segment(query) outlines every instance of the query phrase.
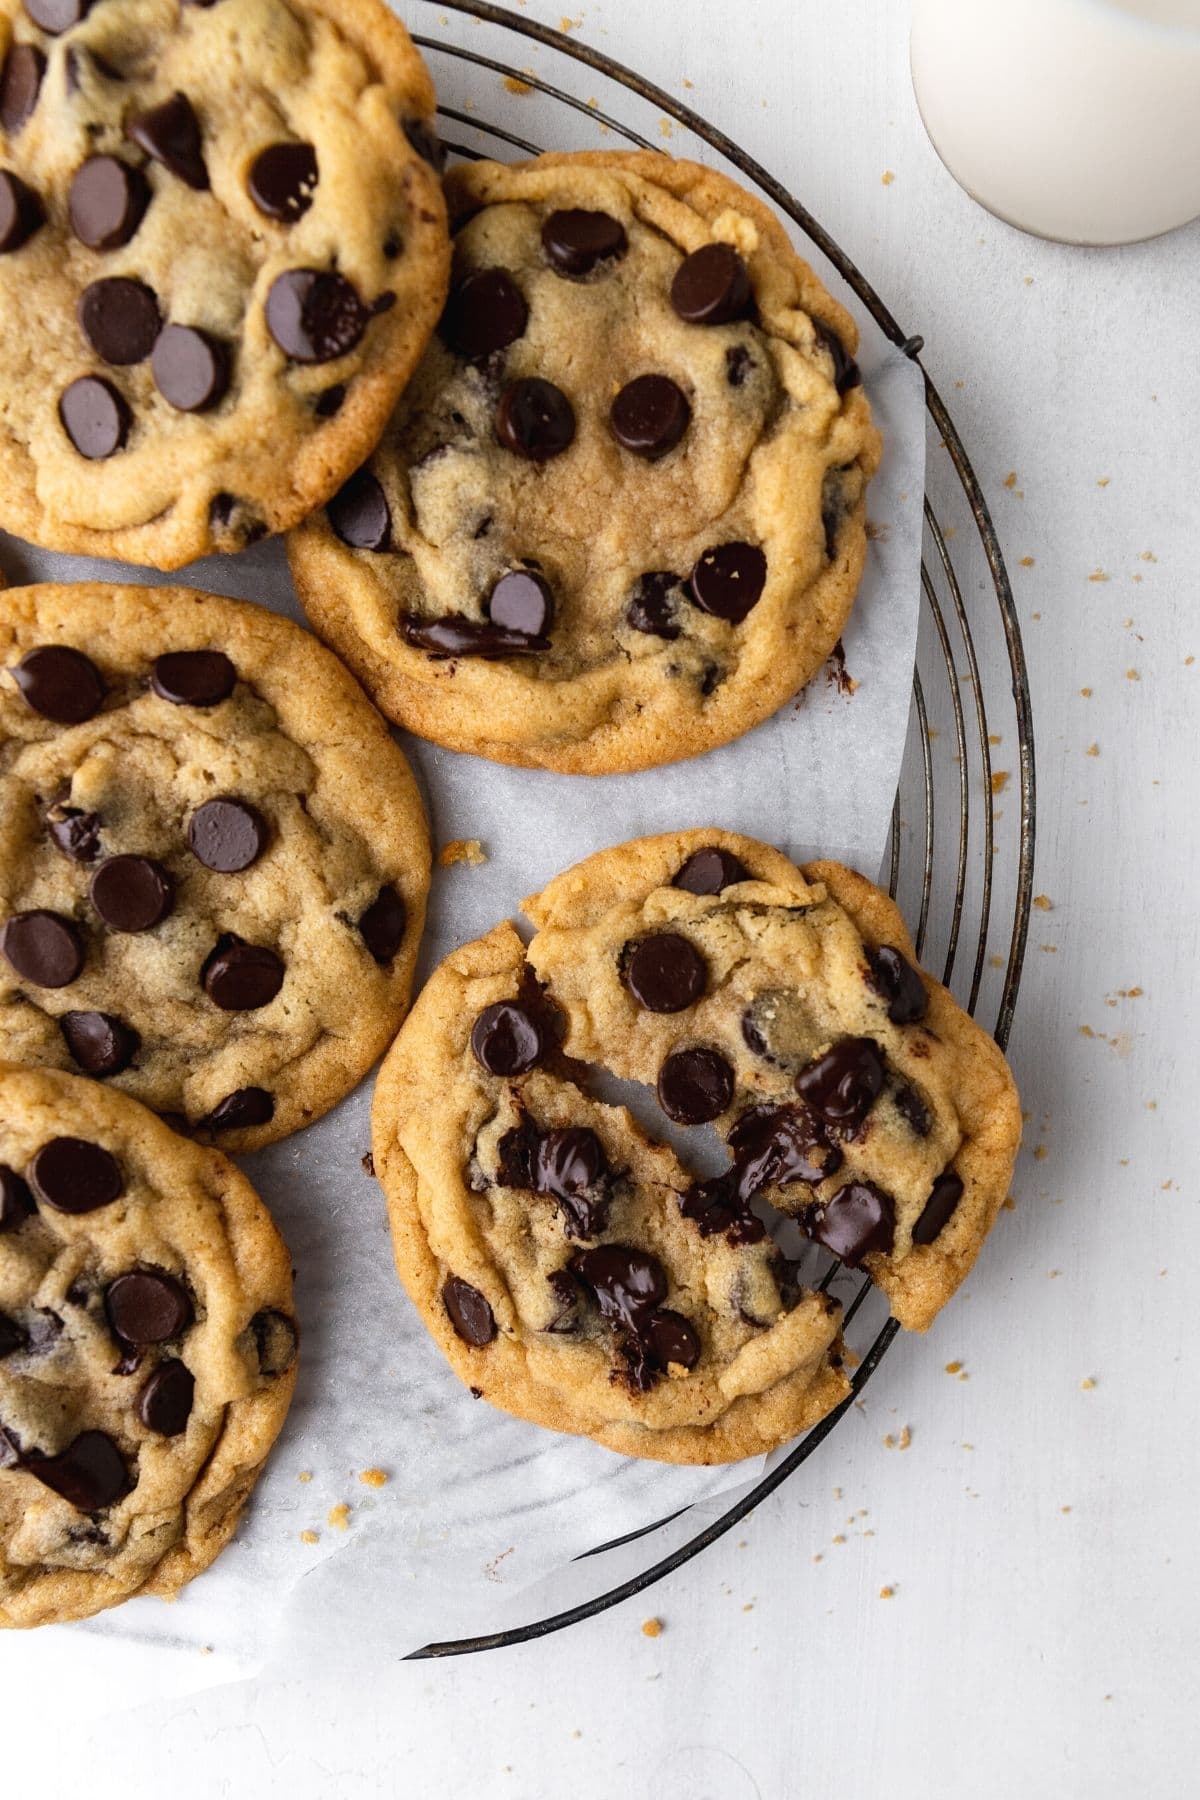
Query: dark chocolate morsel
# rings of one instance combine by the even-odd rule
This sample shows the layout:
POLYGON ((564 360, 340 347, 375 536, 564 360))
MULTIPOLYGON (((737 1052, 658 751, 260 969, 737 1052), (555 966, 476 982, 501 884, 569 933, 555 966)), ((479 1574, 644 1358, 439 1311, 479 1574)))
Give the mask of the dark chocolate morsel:
POLYGON ((691 417, 691 410, 688 400, 676 383, 662 374, 645 374, 626 384, 617 394, 610 409, 610 423, 613 434, 624 448, 650 461, 658 460, 676 446, 686 431, 691 417))
POLYGON ((737 388, 743 385, 750 370, 755 366, 753 357, 745 345, 738 343, 728 347, 726 351, 726 380, 731 387, 737 388))
POLYGON ((326 504, 326 512, 331 528, 339 539, 349 547, 377 552, 387 551, 391 546, 391 517, 388 503, 381 482, 366 468, 357 470, 326 504))
POLYGON ((912 1238, 914 1244, 926 1245, 935 1241, 953 1214, 964 1191, 963 1180, 951 1169, 946 1169, 937 1177, 925 1206, 913 1227, 912 1238))
POLYGON ((478 362, 505 348, 524 334, 528 321, 528 309, 520 289, 508 271, 499 267, 489 267, 470 273, 451 293, 440 327, 441 334, 451 349, 466 361, 478 362))
POLYGON ((850 1267, 857 1267, 868 1253, 890 1251, 894 1241, 895 1209, 893 1199, 871 1182, 852 1182, 842 1187, 821 1207, 803 1216, 801 1221, 812 1237, 850 1267))
POLYGON ((33 22, 49 35, 59 36, 81 22, 90 10, 93 0, 25 0, 25 10, 33 22))
POLYGON ((354 349, 361 339, 372 314, 348 279, 334 272, 300 268, 284 271, 273 281, 266 300, 266 323, 273 339, 289 358, 303 364, 318 364, 339 358, 354 349))
POLYGON ((789 1185, 800 1182, 814 1187, 840 1168, 844 1156, 839 1148, 830 1142, 820 1123, 802 1107, 761 1105, 741 1115, 729 1134, 729 1143, 734 1159, 733 1169, 740 1197, 746 1202, 768 1187, 789 1185))
POLYGON ((914 1024, 924 1018, 928 1009, 928 995, 919 973, 896 949, 888 945, 882 945, 868 955, 870 985, 886 1000, 889 1021, 898 1025, 914 1024))
POLYGON ((0 1361, 27 1348, 29 1341, 24 1330, 14 1320, 0 1312, 0 1361))
POLYGON ((409 615, 401 618, 401 631, 406 641, 435 658, 449 658, 464 655, 474 655, 486 660, 500 659, 513 655, 532 655, 549 648, 549 640, 542 638, 529 638, 522 632, 511 631, 488 620, 481 621, 454 615, 432 620, 409 615))
POLYGON ((565 1219, 568 1235, 577 1239, 594 1237, 606 1228, 611 1200, 609 1164, 596 1133, 585 1127, 570 1127, 549 1132, 538 1140, 532 1170, 536 1191, 553 1196, 559 1204, 565 1219))
POLYGON ((232 797, 220 797, 203 803, 190 817, 187 827, 187 842, 195 857, 208 869, 222 873, 238 873, 252 866, 265 850, 269 837, 269 826, 258 809, 246 802, 232 797))
POLYGON ((11 171, 0 171, 0 253, 9 253, 17 250, 29 240, 43 223, 44 214, 41 202, 33 190, 11 171))
POLYGON ((124 1191, 124 1178, 119 1164, 109 1151, 91 1141, 71 1136, 51 1139, 34 1154, 27 1171, 30 1186, 38 1199, 58 1211, 73 1215, 85 1214, 116 1201, 124 1191))
POLYGON ((78 303, 77 314, 83 334, 94 351, 110 365, 124 366, 140 363, 153 351, 161 329, 161 318, 156 295, 144 282, 125 277, 106 277, 91 283, 83 290, 78 303))
POLYGON ((12 1168, 6 1165, 0 1165, 0 1233, 15 1230, 35 1209, 33 1197, 27 1184, 12 1168))
POLYGON ((528 460, 542 462, 564 453, 575 439, 575 415, 568 397, 552 383, 536 376, 511 382, 503 391, 495 416, 496 437, 504 447, 528 460))
POLYGON ((814 318, 813 325, 818 343, 827 351, 833 362, 835 385, 839 396, 860 385, 862 381, 861 371, 856 361, 850 356, 840 338, 831 328, 814 318))
POLYGON ((553 596, 548 582, 534 570, 518 568, 502 574, 491 590, 486 603, 487 616, 493 625, 529 638, 543 638, 548 634, 553 618, 553 596))
POLYGON ((704 958, 690 940, 677 933, 663 932, 646 936, 625 947, 623 979, 638 1003, 654 1013, 676 1013, 693 1004, 704 992, 707 972, 704 958))
POLYGON ((548 259, 558 272, 571 277, 585 276, 601 262, 623 256, 628 246, 626 232, 620 222, 607 213, 580 209, 567 209, 552 212, 542 225, 541 238, 548 259))
POLYGON ((853 1129, 863 1122, 884 1086, 885 1068, 883 1056, 874 1040, 864 1037, 848 1037, 839 1041, 827 1052, 800 1071, 795 1082, 797 1092, 810 1108, 829 1124, 853 1129))
POLYGON ((89 897, 98 914, 111 930, 124 933, 137 933, 152 929, 170 914, 174 905, 174 884, 168 871, 150 858, 126 854, 108 858, 99 865, 89 883, 89 897))
POLYGON ((675 600, 681 585, 680 577, 670 571, 647 571, 640 576, 635 584, 625 612, 626 623, 634 630, 672 642, 682 634, 675 600))
POLYGON ((279 956, 268 947, 246 942, 231 934, 223 934, 205 962, 201 972, 202 985, 210 999, 223 1011, 251 1011, 266 1006, 277 996, 284 981, 285 966, 279 956))
POLYGON ((336 416, 344 402, 347 390, 344 383, 335 383, 318 395, 313 403, 314 414, 322 418, 330 418, 336 416))
POLYGON ((443 1284, 442 1297, 444 1306, 455 1332, 462 1341, 474 1348, 483 1347, 495 1338, 497 1330, 493 1311, 486 1297, 478 1290, 457 1276, 450 1275, 443 1284))
POLYGON ((119 1276, 109 1284, 105 1294, 105 1311, 112 1330, 124 1342, 139 1346, 162 1343, 176 1338, 193 1323, 194 1309, 186 1290, 176 1278, 161 1270, 138 1269, 119 1276))
POLYGON ((651 1315, 645 1324, 640 1335, 641 1342, 655 1366, 664 1371, 673 1365, 690 1371, 699 1360, 701 1349, 699 1338, 692 1324, 679 1313, 669 1309, 660 1309, 651 1315))
POLYGON ((714 1049, 701 1046, 672 1052, 663 1062, 657 1080, 658 1098, 664 1112, 677 1123, 695 1125, 713 1120, 727 1109, 733 1097, 734 1072, 726 1057, 714 1049))
POLYGON ((146 1428, 162 1436, 172 1437, 181 1434, 186 1428, 193 1406, 195 1381, 191 1372, 182 1362, 172 1359, 162 1363, 142 1386, 136 1401, 137 1416, 146 1428))
POLYGON ((737 857, 722 848, 707 846, 692 853, 673 878, 671 885, 696 895, 705 896, 720 894, 725 887, 752 879, 751 875, 737 857))
POLYGON ((728 243, 710 243, 693 252, 684 259, 675 273, 670 290, 671 303, 677 315, 686 322, 707 325, 724 324, 744 316, 751 304, 752 294, 748 271, 740 254, 728 243))
POLYGON ((109 382, 97 376, 84 376, 72 381, 59 398, 59 416, 64 429, 75 449, 88 460, 105 460, 123 447, 131 424, 131 416, 124 398, 109 382))
POLYGON ((667 1292, 667 1280, 661 1264, 654 1256, 635 1247, 614 1243, 578 1252, 570 1259, 570 1268, 594 1294, 602 1316, 613 1324, 640 1336, 649 1316, 658 1309, 667 1292))
POLYGON ((166 401, 177 410, 190 413, 204 412, 218 404, 228 390, 231 372, 231 359, 228 346, 218 338, 197 328, 169 323, 160 334, 153 348, 151 367, 156 386, 166 401))
POLYGON ((549 1285, 554 1295, 558 1310, 546 1329, 551 1332, 562 1334, 573 1333, 578 1327, 578 1318, 582 1291, 576 1278, 568 1268, 552 1271, 548 1278, 549 1285))
POLYGON ((47 833, 59 850, 73 861, 86 864, 95 861, 101 850, 100 835, 101 820, 98 814, 56 803, 47 814, 46 823, 47 833))
POLYGON ((68 198, 69 218, 74 235, 90 249, 107 250, 127 244, 136 233, 151 198, 149 184, 141 171, 110 155, 102 154, 87 158, 73 177, 68 198))
POLYGON ((195 190, 205 190, 211 185, 203 157, 200 125, 191 103, 183 93, 177 92, 166 101, 126 120, 125 135, 154 160, 195 190))
POLYGON ((285 141, 268 146, 255 157, 248 174, 247 183, 251 199, 260 212, 273 219, 290 223, 300 218, 311 206, 318 179, 318 164, 315 150, 310 142, 285 141))
POLYGON ((704 612, 735 625, 743 621, 760 598, 766 581, 767 567, 765 555, 759 546, 737 541, 714 546, 701 555, 691 574, 689 585, 692 598, 704 612))
POLYGON ((19 131, 35 110, 46 66, 45 54, 38 47, 27 43, 12 43, 8 51, 0 75, 0 125, 11 137, 19 131))
POLYGON ((140 1035, 118 1017, 96 1011, 67 1011, 58 1022, 70 1055, 84 1073, 97 1078, 118 1074, 128 1068, 140 1047, 140 1035))
POLYGON ((9 672, 26 702, 35 712, 57 723, 72 725, 87 721, 100 710, 105 691, 99 672, 89 658, 77 649, 62 645, 50 645, 32 648, 9 672))
POLYGON ((510 1077, 526 1073, 541 1061, 550 1047, 549 1035, 542 1020, 529 1009, 515 1001, 499 1001, 486 1006, 475 1020, 470 1039, 473 1054, 482 1068, 493 1076, 510 1077))
POLYGON ((82 970, 85 958, 84 942, 77 927, 70 919, 46 909, 35 909, 9 917, 0 931, 0 950, 16 973, 37 986, 48 988, 61 988, 73 982, 82 970))
POLYGON ((173 704, 208 708, 221 703, 231 695, 236 684, 237 674, 234 664, 222 651, 195 650, 165 653, 156 659, 152 667, 151 684, 156 696, 173 704))
POLYGON ((272 1094, 260 1087, 253 1086, 235 1090, 224 1098, 201 1123, 210 1131, 242 1130, 269 1123, 274 1116, 275 1104, 272 1094))
POLYGON ((380 889, 375 899, 358 921, 358 927, 368 952, 377 963, 383 966, 391 963, 401 946, 407 923, 407 912, 403 899, 391 884, 385 884, 380 889))
POLYGON ((928 1107, 916 1088, 910 1085, 903 1085, 896 1088, 893 1095, 894 1105, 916 1136, 924 1138, 929 1135, 932 1125, 931 1115, 928 1107))
POLYGON ((445 167, 446 153, 432 121, 417 117, 403 119, 402 128, 409 143, 418 155, 440 174, 445 167))
POLYGON ((26 1452, 21 1460, 22 1466, 39 1481, 81 1512, 98 1512, 108 1507, 129 1489, 129 1473, 117 1445, 104 1432, 89 1430, 78 1435, 67 1448, 54 1457, 35 1452, 26 1452))
POLYGON ((298 1331, 294 1320, 277 1309, 264 1309, 250 1320, 250 1329, 255 1345, 260 1372, 269 1377, 275 1377, 287 1372, 295 1362, 299 1345, 298 1331))

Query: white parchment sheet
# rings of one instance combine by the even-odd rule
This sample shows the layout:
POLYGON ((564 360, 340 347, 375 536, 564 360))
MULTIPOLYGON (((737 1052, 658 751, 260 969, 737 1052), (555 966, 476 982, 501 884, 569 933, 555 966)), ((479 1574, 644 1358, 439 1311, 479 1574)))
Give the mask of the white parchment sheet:
MULTIPOLYGON (((545 1578, 582 1552, 747 1481, 760 1464, 701 1471, 622 1459, 596 1446, 518 1422, 469 1397, 432 1346, 394 1275, 382 1194, 360 1164, 369 1146, 369 1082, 317 1126, 244 1162, 286 1236, 295 1264, 303 1354, 293 1410, 233 1545, 175 1603, 138 1599, 85 1624, 3 1636, 0 1659, 7 1697, 18 1704, 23 1683, 70 1683, 76 1712, 95 1713, 251 1673, 265 1664, 400 1655, 423 1644, 522 1621, 519 1590, 539 1580, 538 1608, 547 1607, 545 1578), (383 1469, 386 1485, 364 1486, 361 1471, 383 1469), (327 1521, 345 1503, 344 1529, 327 1521)), ((887 451, 868 503, 874 525, 865 581, 844 643, 853 696, 819 674, 806 694, 746 738, 700 759, 639 775, 599 779, 514 771, 405 739, 424 783, 436 840, 481 838, 488 863, 436 871, 423 974, 455 944, 482 933, 556 872, 597 848, 649 831, 713 823, 765 837, 787 850, 836 853, 874 874, 882 856, 908 719, 918 605, 925 424, 920 372, 868 327, 861 362, 887 451)), ((235 559, 212 559, 173 578, 40 552, 0 539, 0 559, 11 582, 91 576, 159 584, 171 578, 247 599, 299 617, 281 546, 267 543, 235 559)))

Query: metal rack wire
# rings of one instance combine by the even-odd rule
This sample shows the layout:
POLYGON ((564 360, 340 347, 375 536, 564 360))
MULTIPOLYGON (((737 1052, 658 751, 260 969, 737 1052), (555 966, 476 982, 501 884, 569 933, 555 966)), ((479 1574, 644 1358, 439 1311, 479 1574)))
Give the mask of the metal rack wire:
MULTIPOLYGON (((923 368, 932 447, 926 486, 921 620, 909 733, 885 859, 890 889, 911 921, 918 953, 1005 1047, 1009 1036, 1022 972, 1032 897, 1035 809, 1033 726, 1023 645, 1006 568, 987 504, 950 414, 923 368), (1002 746, 1012 768, 994 769, 992 752, 1002 746)), ((459 157, 534 155, 545 147, 578 146, 584 128, 642 148, 660 148, 645 131, 680 128, 789 219, 842 278, 888 338, 919 364, 924 340, 906 333, 855 264, 794 196, 729 138, 681 102, 588 44, 483 0, 421 0, 422 12, 408 21, 438 83, 447 150, 459 157), (469 45, 451 30, 434 37, 422 25, 456 26, 455 14, 479 28, 469 45), (568 84, 586 72, 598 79, 607 98, 579 97, 568 84), (530 141, 519 109, 531 98, 544 145, 530 141), (485 116, 474 94, 483 87, 489 95, 488 114, 508 97, 502 124, 485 116), (541 58, 539 68, 513 66, 512 53, 541 58)), ((443 1657, 510 1645, 561 1630, 637 1594, 694 1557, 748 1515, 815 1452, 865 1388, 898 1331, 868 1279, 832 1263, 819 1285, 841 1287, 847 1338, 860 1357, 848 1398, 720 1516, 628 1578, 577 1605, 512 1630, 424 1646, 415 1658, 443 1657)), ((632 1537, 652 1537, 674 1522, 665 1520, 632 1537)), ((633 1540, 627 1537, 590 1553, 595 1557, 633 1540)))

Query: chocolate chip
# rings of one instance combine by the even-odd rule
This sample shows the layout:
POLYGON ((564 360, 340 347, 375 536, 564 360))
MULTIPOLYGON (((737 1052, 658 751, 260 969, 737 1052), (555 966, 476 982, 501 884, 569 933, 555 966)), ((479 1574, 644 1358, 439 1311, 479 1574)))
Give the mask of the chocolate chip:
POLYGON ((339 539, 349 547, 381 552, 391 548, 391 516, 386 496, 379 480, 366 469, 359 469, 327 503, 326 512, 331 527, 339 539))
POLYGON ((728 1060, 718 1051, 703 1046, 672 1052, 660 1067, 657 1084, 658 1100, 664 1112, 677 1123, 695 1125, 713 1120, 727 1109, 733 1097, 734 1072, 728 1060))
POLYGON ((921 1095, 911 1085, 904 1085, 896 1088, 893 1095, 894 1103, 898 1111, 917 1137, 925 1138, 929 1135, 932 1125, 931 1114, 921 1095))
POLYGON ((440 174, 445 167, 446 154, 433 123, 429 120, 417 117, 408 117, 401 122, 406 139, 417 154, 440 174))
POLYGON ((369 953, 381 967, 390 964, 400 949, 407 925, 407 912, 403 899, 392 885, 386 883, 380 889, 375 899, 359 919, 358 928, 369 953))
POLYGON ((912 1241, 919 1245, 926 1245, 935 1241, 955 1211, 964 1190, 963 1180, 951 1169, 947 1169, 937 1177, 925 1206, 913 1228, 912 1241))
POLYGON ((49 1140, 34 1156, 27 1171, 29 1182, 38 1199, 58 1211, 73 1215, 85 1214, 116 1201, 124 1191, 124 1179, 117 1160, 99 1144, 73 1136, 64 1136, 49 1140))
POLYGON ((578 1330, 580 1305, 582 1293, 579 1283, 568 1268, 552 1271, 548 1278, 558 1309, 546 1328, 550 1333, 569 1334, 578 1330))
POLYGON ((443 1304, 453 1327, 460 1339, 472 1347, 483 1347, 495 1338, 497 1330, 493 1311, 487 1299, 481 1292, 459 1277, 452 1275, 445 1281, 442 1291, 443 1304))
POLYGON ((549 631, 553 618, 553 596, 549 585, 541 575, 531 570, 522 568, 508 571, 500 577, 493 587, 486 603, 487 616, 494 625, 529 638, 544 638, 549 631))
POLYGON ((66 32, 85 18, 94 0, 25 0, 25 9, 31 20, 49 35, 56 36, 66 32))
POLYGON ((575 415, 570 402, 564 393, 552 383, 536 377, 513 381, 503 390, 495 417, 496 436, 501 444, 514 453, 534 462, 544 462, 567 450, 575 437, 575 415))
POLYGON ((89 885, 89 897, 100 917, 110 929, 123 933, 137 933, 151 929, 172 913, 174 902, 174 886, 171 876, 161 865, 149 858, 127 854, 107 858, 96 870, 89 885))
POLYGON ((47 815, 46 825, 48 834, 60 851, 73 861, 84 864, 93 862, 101 851, 100 832, 101 821, 98 814, 59 804, 52 808, 47 815))
POLYGON ((696 895, 705 896, 720 894, 725 887, 752 879, 751 875, 737 857, 722 848, 707 846, 692 853, 673 878, 671 885, 696 895))
POLYGON ((278 142, 261 151, 251 165, 247 179, 250 196, 257 209, 270 218, 290 223, 300 218, 311 207, 318 178, 317 153, 310 142, 278 142))
POLYGON ((82 1433, 63 1451, 55 1456, 45 1456, 37 1452, 27 1452, 22 1459, 22 1466, 39 1481, 81 1512, 96 1512, 107 1508, 129 1489, 129 1474, 117 1445, 104 1432, 89 1430, 82 1433))
POLYGON ((0 1361, 25 1349, 29 1343, 24 1331, 16 1322, 0 1312, 0 1361))
POLYGON ((0 171, 0 253, 14 252, 23 246, 42 224, 44 217, 41 202, 31 188, 9 171, 0 171))
POLYGON ((683 437, 691 417, 690 405, 680 388, 668 377, 657 374, 645 374, 624 385, 613 401, 610 413, 610 423, 614 436, 623 447, 647 460, 654 461, 666 455, 683 437))
POLYGON ((892 1198, 871 1182, 855 1182, 842 1187, 832 1198, 814 1212, 804 1215, 802 1222, 810 1235, 848 1266, 857 1267, 868 1253, 891 1251, 894 1239, 895 1209, 892 1198))
POLYGON ((452 350, 468 362, 478 362, 505 348, 524 334, 528 321, 528 309, 522 293, 511 275, 503 268, 493 267, 476 271, 465 278, 452 292, 440 325, 441 334, 452 350))
POLYGON ((12 43, 0 71, 0 125, 11 137, 19 132, 35 109, 46 67, 46 56, 37 46, 24 43, 12 43))
POLYGON ((661 1264, 654 1256, 631 1246, 620 1244, 606 1244, 574 1254, 569 1267, 594 1294, 602 1316, 611 1323, 638 1335, 650 1315, 657 1310, 667 1291, 667 1280, 661 1264))
POLYGON ((611 1170, 597 1135, 587 1127, 571 1127, 547 1132, 538 1142, 532 1171, 536 1190, 553 1197, 558 1203, 564 1215, 568 1236, 579 1239, 594 1237, 606 1228, 611 1201, 611 1170))
POLYGON ((242 1130, 269 1123, 274 1116, 275 1104, 272 1094, 260 1087, 252 1086, 236 1090, 225 1097, 202 1122, 210 1131, 242 1130))
POLYGON ((73 233, 89 248, 107 250, 127 244, 136 233, 151 198, 149 185, 141 171, 110 155, 97 155, 87 159, 73 176, 68 199, 68 212, 73 233))
POLYGON ((638 578, 626 608, 625 619, 631 629, 671 641, 681 636, 681 627, 678 621, 675 600, 680 587, 680 577, 669 571, 647 571, 638 578))
POLYGON ((409 614, 399 621, 405 640, 436 658, 474 655, 486 660, 498 659, 513 655, 532 655, 549 648, 548 639, 527 637, 524 633, 512 631, 495 624, 452 615, 430 621, 409 614))
POLYGON ((200 125, 191 103, 183 93, 177 92, 166 101, 126 120, 125 135, 154 160, 195 190, 207 190, 210 184, 202 152, 200 125))
POLYGON ((194 1376, 182 1362, 172 1359, 161 1364, 143 1385, 136 1399, 137 1416, 145 1427, 161 1436, 172 1437, 181 1434, 186 1428, 194 1401, 194 1376))
POLYGON ((700 1340, 692 1325, 679 1313, 669 1309, 659 1309, 646 1321, 641 1334, 641 1341, 651 1362, 657 1369, 665 1371, 672 1365, 691 1370, 698 1362, 701 1352, 700 1340))
POLYGON ((154 693, 160 698, 173 704, 207 708, 221 703, 233 693, 237 678, 235 666, 223 652, 211 650, 196 650, 165 653, 157 658, 152 666, 151 683, 154 693))
POLYGON ((116 453, 125 443, 131 423, 129 410, 122 396, 110 383, 99 377, 88 376, 77 378, 63 391, 59 403, 60 420, 75 449, 88 460, 104 460, 116 453))
POLYGON ((174 1277, 162 1271, 134 1270, 116 1278, 106 1289, 104 1305, 109 1324, 116 1335, 126 1343, 137 1346, 162 1343, 177 1337, 193 1323, 194 1310, 187 1292, 174 1277))
POLYGON ((896 949, 888 945, 882 945, 868 955, 870 985, 888 1002, 887 1015, 891 1022, 898 1025, 909 1025, 920 1021, 927 1014, 929 1001, 926 989, 919 973, 896 949))
POLYGON ((289 358, 303 364, 320 364, 348 354, 360 341, 372 315, 350 282, 338 273, 308 269, 292 269, 277 276, 267 294, 265 319, 272 337, 289 358))
MULTIPOLYGON (((501 1185, 516 1189, 537 1190, 537 1157, 541 1142, 541 1135, 530 1119, 523 1115, 517 1125, 503 1133, 497 1144, 497 1169, 496 1178, 501 1185)), ((484 1192, 490 1184, 485 1173, 475 1190, 484 1192)))
POLYGON ((704 992, 707 970, 702 955, 689 939, 676 933, 664 932, 647 936, 625 947, 622 972, 625 983, 639 1004, 654 1013, 676 1013, 693 1004, 704 992))
POLYGON ((821 1126, 802 1107, 765 1105, 752 1108, 740 1117, 728 1136, 733 1162, 726 1174, 695 1185, 682 1196, 681 1213, 698 1225, 703 1236, 724 1232, 734 1244, 760 1241, 766 1232, 762 1222, 751 1210, 751 1203, 763 1190, 801 1182, 814 1187, 841 1166, 843 1153, 828 1141, 821 1126))
POLYGON ((78 303, 77 314, 83 334, 97 354, 110 364, 124 366, 141 362, 153 352, 161 327, 161 318, 156 296, 150 288, 138 280, 122 277, 110 277, 93 282, 83 290, 78 303))
POLYGON ((470 1039, 473 1054, 482 1068, 493 1076, 508 1077, 524 1074, 541 1062, 550 1047, 550 1038, 545 1023, 528 1008, 514 1001, 500 1001, 485 1007, 475 1020, 470 1039))
POLYGON ((0 1165, 0 1234, 17 1229, 36 1209, 28 1184, 8 1165, 0 1165))
POLYGON ((84 965, 85 949, 81 934, 71 920, 46 909, 35 909, 9 917, 0 933, 0 950, 18 975, 39 987, 58 988, 68 985, 78 977, 84 965))
POLYGON ((743 385, 749 373, 756 365, 748 349, 743 344, 736 344, 728 347, 726 351, 726 380, 731 387, 738 388, 743 385))
POLYGON ((187 841, 192 852, 205 867, 220 873, 238 873, 252 866, 263 853, 269 838, 269 827, 259 810, 245 801, 223 796, 206 802, 191 815, 187 828, 187 841))
POLYGON ((230 934, 223 934, 205 962, 201 972, 202 985, 211 1000, 224 1011, 243 1011, 256 1010, 270 1003, 279 992, 284 980, 285 966, 277 954, 268 947, 245 942, 230 934))
POLYGON ((345 384, 338 383, 332 385, 317 396, 313 404, 314 413, 321 418, 329 418, 337 415, 345 399, 347 390, 345 384))
POLYGON ((741 624, 760 598, 766 581, 767 567, 765 555, 759 546, 739 541, 732 541, 712 547, 701 555, 692 572, 689 585, 693 600, 704 612, 733 624, 741 624))
POLYGON ((862 380, 861 372, 857 364, 847 351, 839 336, 831 329, 815 318, 813 324, 818 344, 825 349, 832 359, 835 385, 839 396, 860 385, 862 380))
POLYGON ((231 359, 228 346, 219 339, 201 329, 169 323, 160 334, 154 346, 151 367, 156 386, 168 403, 177 410, 190 413, 205 412, 218 404, 228 390, 231 373, 231 359))
POLYGON ((836 1043, 829 1051, 802 1070, 796 1078, 796 1090, 809 1107, 829 1124, 855 1129, 865 1119, 884 1085, 885 1065, 879 1047, 871 1038, 847 1037, 836 1043))
POLYGON ((116 1075, 129 1067, 140 1046, 139 1034, 116 1016, 94 1011, 67 1011, 58 1021, 69 1052, 76 1063, 86 1074, 98 1078, 116 1075))
POLYGON ((275 1309, 265 1309, 251 1318, 250 1327, 256 1349, 260 1372, 268 1377, 275 1377, 285 1373, 294 1365, 298 1351, 298 1333, 294 1321, 287 1315, 275 1309))
POLYGON ((728 323, 745 315, 751 304, 752 294, 748 271, 742 258, 731 245, 712 242, 687 256, 676 271, 670 290, 671 303, 678 316, 689 323, 712 325, 728 323))
POLYGON ((33 648, 9 671, 26 702, 35 712, 57 723, 72 725, 87 721, 99 711, 105 691, 99 672, 89 658, 81 652, 68 646, 52 645, 33 648))
POLYGON ((541 238, 547 257, 557 271, 572 278, 589 274, 601 261, 622 257, 628 248, 626 232, 618 220, 601 211, 569 209, 552 212, 542 225, 541 238))

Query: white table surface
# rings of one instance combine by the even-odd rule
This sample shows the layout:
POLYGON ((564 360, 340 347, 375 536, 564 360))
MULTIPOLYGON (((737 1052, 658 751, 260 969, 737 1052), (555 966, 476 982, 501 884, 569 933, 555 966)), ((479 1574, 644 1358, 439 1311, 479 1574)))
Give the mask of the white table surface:
MULTIPOLYGON (((1200 683, 1197 464, 1200 459, 1200 359, 1195 352, 1200 227, 1121 252, 1072 252, 1018 235, 977 210, 947 177, 922 134, 908 81, 906 0, 611 0, 576 12, 579 33, 681 95, 756 155, 828 225, 910 329, 926 336, 925 364, 951 404, 995 515, 1016 588, 1031 674, 1041 784, 1036 888, 1053 906, 1036 912, 1011 1053, 1030 1115, 1014 1193, 972 1281, 926 1339, 900 1342, 844 1424, 799 1475, 737 1531, 652 1593, 541 1644, 435 1665, 379 1666, 372 1679, 249 1683, 125 1712, 102 1725, 74 1723, 48 1669, 41 1716, 3 1717, 5 1789, 110 1796, 434 1796, 462 1791, 530 1800, 619 1795, 638 1800, 853 1800, 1194 1793, 1199 1742, 1196 1356, 1200 1345, 1193 1262, 1200 1248, 1195 1155, 1197 690, 1200 683), (913 1440, 905 1453, 882 1444, 907 1423, 913 1440)), ((558 25, 561 6, 530 0, 526 12, 558 25)))

